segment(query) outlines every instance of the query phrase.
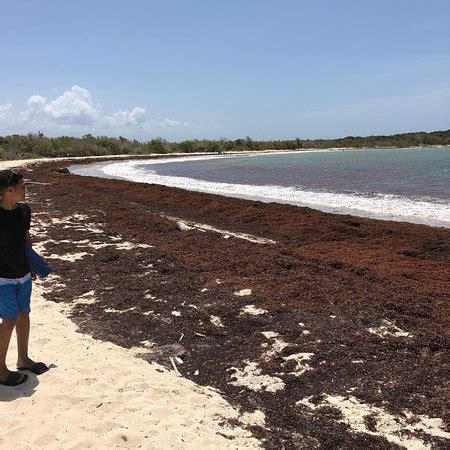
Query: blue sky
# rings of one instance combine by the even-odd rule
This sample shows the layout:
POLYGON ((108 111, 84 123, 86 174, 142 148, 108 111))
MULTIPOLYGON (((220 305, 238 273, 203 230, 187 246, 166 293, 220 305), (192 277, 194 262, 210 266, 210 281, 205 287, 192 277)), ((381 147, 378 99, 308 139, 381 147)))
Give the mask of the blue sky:
POLYGON ((249 136, 255 139, 328 138, 350 135, 387 134, 418 130, 450 129, 450 0, 266 1, 128 1, 1 1, 0 135, 41 131, 48 135, 82 135, 86 133, 131 137, 144 140, 159 136, 172 140, 196 138, 233 138, 249 136))

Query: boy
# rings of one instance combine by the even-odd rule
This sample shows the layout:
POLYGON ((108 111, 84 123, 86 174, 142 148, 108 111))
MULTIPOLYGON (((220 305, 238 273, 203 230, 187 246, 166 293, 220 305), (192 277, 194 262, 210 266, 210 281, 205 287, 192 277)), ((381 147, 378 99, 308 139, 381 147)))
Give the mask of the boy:
POLYGON ((43 363, 34 361, 28 357, 28 346, 30 326, 30 318, 29 320, 32 277, 25 252, 25 242, 31 243, 29 233, 31 217, 30 207, 26 204, 18 205, 25 200, 25 186, 23 175, 13 170, 1 170, 0 175, 0 316, 2 320, 0 326, 0 385, 15 386, 25 382, 29 376, 20 372, 7 370, 6 357, 13 329, 16 328, 18 351, 17 367, 21 370, 29 370, 36 374, 43 374, 49 368, 43 363))

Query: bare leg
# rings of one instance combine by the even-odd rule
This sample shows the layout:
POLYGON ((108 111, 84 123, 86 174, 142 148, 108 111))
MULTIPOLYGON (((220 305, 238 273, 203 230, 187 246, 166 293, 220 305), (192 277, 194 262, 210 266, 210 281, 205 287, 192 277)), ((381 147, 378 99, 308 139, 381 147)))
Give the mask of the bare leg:
POLYGON ((13 329, 16 324, 17 320, 16 318, 12 319, 2 319, 0 326, 0 381, 5 381, 10 371, 7 369, 6 362, 6 357, 12 333, 13 329))
POLYGON ((18 354, 17 367, 31 367, 35 362, 29 358, 28 353, 28 348, 30 329, 30 322, 29 313, 20 313, 17 319, 16 328, 18 354))

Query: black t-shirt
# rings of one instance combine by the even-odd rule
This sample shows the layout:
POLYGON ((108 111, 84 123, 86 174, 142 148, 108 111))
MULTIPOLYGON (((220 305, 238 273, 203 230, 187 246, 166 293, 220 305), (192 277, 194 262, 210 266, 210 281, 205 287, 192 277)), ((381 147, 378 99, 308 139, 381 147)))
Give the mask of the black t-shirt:
POLYGON ((13 210, 6 210, 0 207, 0 278, 21 278, 30 272, 29 267, 25 252, 26 234, 26 230, 30 230, 31 214, 30 207, 26 204, 19 204, 17 208, 13 210))

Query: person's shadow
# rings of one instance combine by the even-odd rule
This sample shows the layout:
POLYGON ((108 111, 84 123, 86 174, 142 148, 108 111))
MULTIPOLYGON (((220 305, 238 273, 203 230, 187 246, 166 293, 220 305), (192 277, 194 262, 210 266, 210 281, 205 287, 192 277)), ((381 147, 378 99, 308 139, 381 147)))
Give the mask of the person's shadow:
MULTIPOLYGON (((31 397, 36 391, 39 384, 39 380, 37 375, 29 371, 23 371, 28 375, 28 379, 23 383, 17 386, 8 386, 0 385, 0 402, 8 402, 13 401, 19 398, 26 397, 31 397)), ((56 365, 50 363, 49 370, 57 367, 56 365)), ((45 376, 45 372, 44 374, 39 376, 45 376)))

